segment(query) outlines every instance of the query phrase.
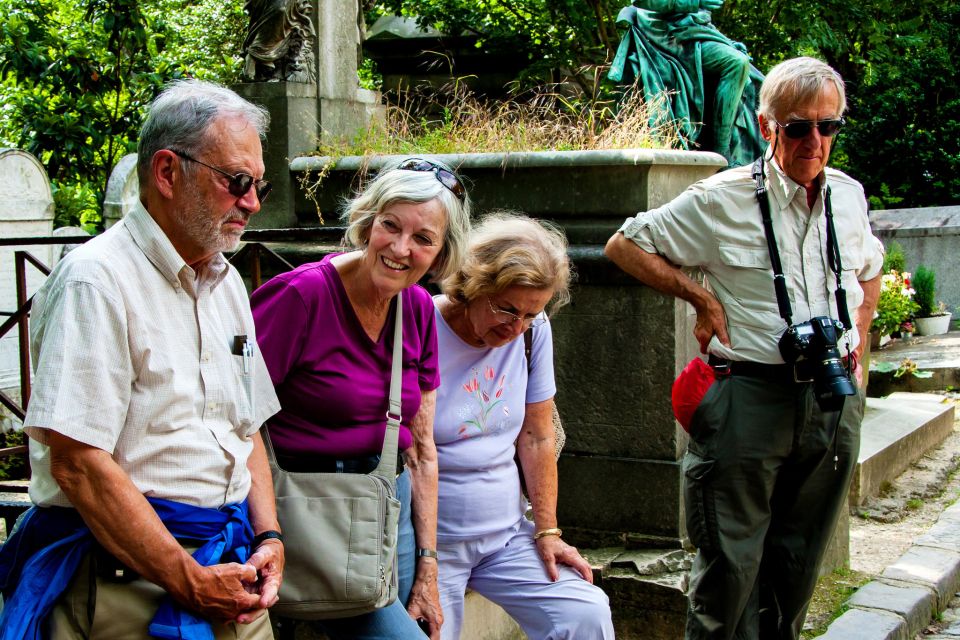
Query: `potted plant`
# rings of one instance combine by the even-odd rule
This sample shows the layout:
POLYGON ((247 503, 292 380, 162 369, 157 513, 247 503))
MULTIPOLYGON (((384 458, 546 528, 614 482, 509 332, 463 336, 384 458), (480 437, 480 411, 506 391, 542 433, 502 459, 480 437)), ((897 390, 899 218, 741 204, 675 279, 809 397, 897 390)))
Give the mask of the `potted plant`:
POLYGON ((935 272, 921 264, 914 273, 912 282, 915 293, 915 300, 917 304, 917 309, 914 315, 916 323, 916 328, 918 333, 925 336, 942 334, 948 332, 951 317, 951 313, 947 311, 944 303, 936 301, 936 279, 935 272))

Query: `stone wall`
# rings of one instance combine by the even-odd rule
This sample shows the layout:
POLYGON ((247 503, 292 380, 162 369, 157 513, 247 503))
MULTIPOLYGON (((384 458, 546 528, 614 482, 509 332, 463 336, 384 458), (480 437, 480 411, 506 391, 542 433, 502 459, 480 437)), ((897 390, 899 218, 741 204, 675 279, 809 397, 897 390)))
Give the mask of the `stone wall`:
POLYGON ((926 208, 882 210, 870 213, 871 226, 887 247, 893 240, 902 245, 907 259, 907 270, 913 272, 920 263, 936 271, 937 297, 945 302, 956 319, 960 313, 960 262, 956 258, 960 253, 960 206, 926 208))

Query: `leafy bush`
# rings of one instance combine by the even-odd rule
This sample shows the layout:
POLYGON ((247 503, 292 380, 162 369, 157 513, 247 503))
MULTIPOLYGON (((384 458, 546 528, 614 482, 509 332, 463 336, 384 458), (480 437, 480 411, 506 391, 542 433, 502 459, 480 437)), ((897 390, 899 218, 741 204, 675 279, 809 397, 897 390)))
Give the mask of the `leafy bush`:
POLYGON ((883 273, 888 273, 892 271, 903 273, 906 268, 906 258, 904 250, 901 244, 894 240, 889 245, 886 249, 882 269, 883 273))
POLYGON ((916 293, 915 297, 918 307, 916 313, 916 317, 928 317, 936 314, 938 307, 936 303, 936 295, 935 272, 921 264, 915 271, 913 279, 913 287, 916 293))
MULTIPOLYGON (((26 455, 13 455, 15 456, 0 457, 0 480, 21 479, 25 479, 27 476, 26 455)), ((0 448, 11 447, 24 444, 24 437, 22 432, 11 432, 5 433, 0 433, 0 448)))

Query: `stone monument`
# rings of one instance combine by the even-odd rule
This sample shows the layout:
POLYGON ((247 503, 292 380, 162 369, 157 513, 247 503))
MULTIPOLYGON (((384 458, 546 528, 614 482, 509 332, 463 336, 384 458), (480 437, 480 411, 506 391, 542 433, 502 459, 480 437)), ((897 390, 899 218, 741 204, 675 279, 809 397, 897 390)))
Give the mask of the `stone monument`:
MULTIPOLYGON (((0 199, 4 203, 3 214, 0 218, 0 236, 7 237, 49 236, 53 228, 54 206, 50 183, 43 167, 33 155, 18 149, 0 149, 0 199)), ((51 265, 52 248, 49 244, 25 247, 0 247, 0 310, 13 313, 17 308, 14 252, 19 249, 25 249, 46 265, 51 265)), ((0 389, 4 389, 9 395, 19 396, 19 356, 17 331, 13 330, 0 340, 0 389)), ((36 268, 26 266, 27 295, 32 295, 46 278, 36 268)), ((0 316, 5 321, 8 316, 0 316)))
POLYGON ((139 181, 137 171, 137 154, 133 153, 124 156, 113 169, 108 180, 103 209, 103 216, 104 228, 107 229, 124 217, 136 204, 139 200, 139 181))
POLYGON ((616 24, 625 31, 608 77, 629 88, 640 84, 647 102, 658 107, 651 117, 651 126, 676 126, 685 148, 714 151, 724 156, 731 167, 748 164, 761 154, 766 145, 761 138, 755 113, 762 75, 751 63, 745 46, 726 37, 711 22, 711 11, 722 7, 723 0, 636 0, 621 10, 616 24))
POLYGON ((234 87, 241 96, 268 109, 271 114, 270 130, 264 148, 266 178, 274 183, 274 189, 261 214, 252 218, 252 226, 260 228, 284 228, 298 226, 294 210, 294 194, 298 187, 291 175, 289 165, 293 159, 316 150, 321 140, 352 137, 376 118, 383 118, 385 111, 378 93, 360 88, 357 74, 363 31, 362 15, 357 0, 248 0, 245 6, 251 18, 245 43, 245 82, 234 87))

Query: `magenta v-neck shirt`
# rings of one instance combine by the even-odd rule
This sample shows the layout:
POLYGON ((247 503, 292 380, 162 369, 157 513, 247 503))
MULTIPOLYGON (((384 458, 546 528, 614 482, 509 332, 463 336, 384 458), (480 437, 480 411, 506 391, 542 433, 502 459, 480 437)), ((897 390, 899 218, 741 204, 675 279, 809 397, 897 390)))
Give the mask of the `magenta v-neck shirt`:
MULTIPOLYGON (((281 404, 281 410, 269 420, 271 438, 276 451, 283 455, 319 455, 348 458, 379 454, 385 433, 393 342, 395 309, 392 305, 379 339, 374 343, 362 328, 329 255, 317 263, 306 264, 272 279, 253 292, 251 301, 258 342, 281 404)), ((420 407, 421 391, 437 389, 440 383, 437 352, 437 334, 431 297, 422 287, 416 285, 404 291, 402 416, 398 447, 403 450, 411 445, 410 423, 420 407)))

